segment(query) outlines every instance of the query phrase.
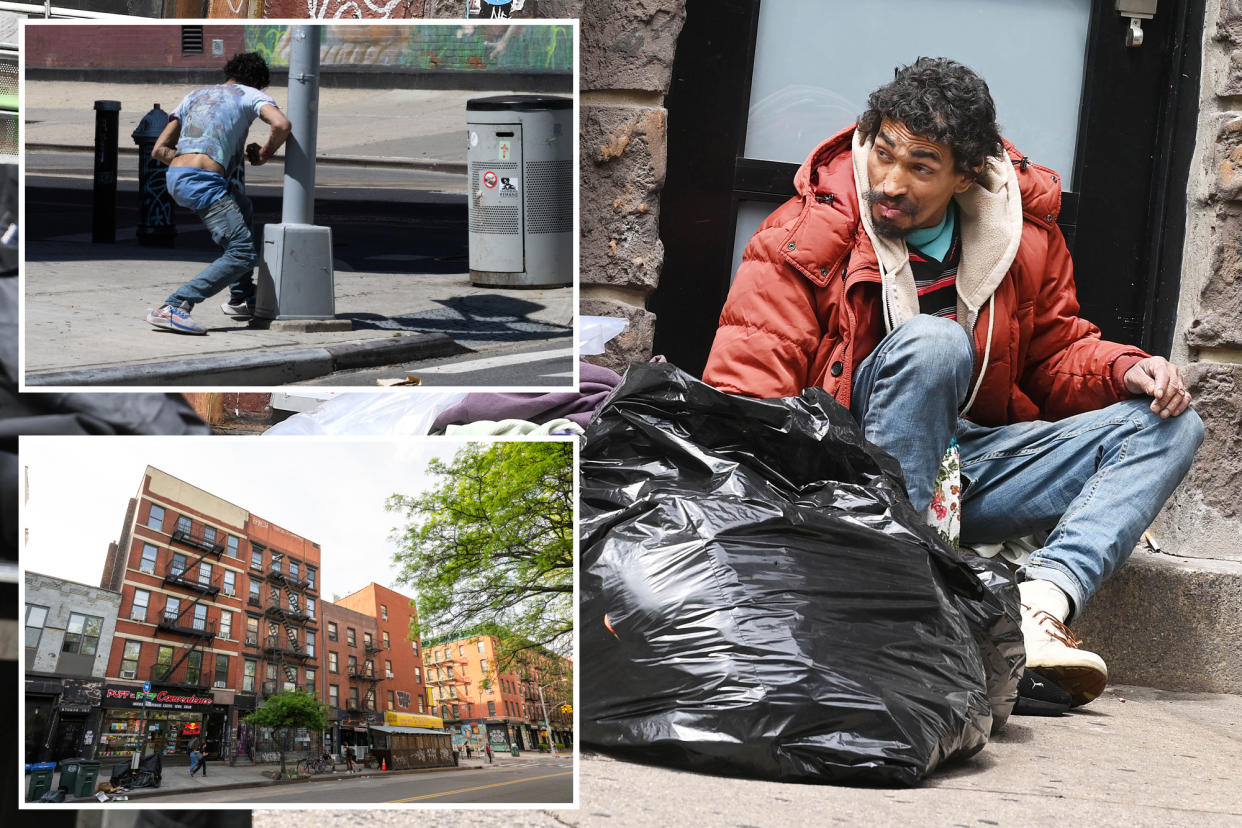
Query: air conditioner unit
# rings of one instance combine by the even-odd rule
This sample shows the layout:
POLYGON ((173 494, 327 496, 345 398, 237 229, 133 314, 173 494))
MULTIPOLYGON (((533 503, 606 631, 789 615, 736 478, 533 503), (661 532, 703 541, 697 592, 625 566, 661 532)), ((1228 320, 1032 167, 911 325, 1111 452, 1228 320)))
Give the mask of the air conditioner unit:
POLYGON ((217 681, 213 683, 213 688, 220 689, 224 689, 226 686, 226 682, 222 681, 217 681))
POLYGON ((132 670, 121 670, 120 673, 120 678, 125 679, 136 679, 136 671, 132 670))

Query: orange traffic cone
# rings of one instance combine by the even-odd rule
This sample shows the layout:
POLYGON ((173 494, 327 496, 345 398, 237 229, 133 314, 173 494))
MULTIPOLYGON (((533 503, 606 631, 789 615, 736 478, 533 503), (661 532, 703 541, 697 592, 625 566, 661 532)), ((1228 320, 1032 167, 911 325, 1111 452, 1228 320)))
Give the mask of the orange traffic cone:
POLYGON ((381 770, 385 771, 387 770, 386 763, 386 757, 385 757, 383 758, 382 759, 381 770))

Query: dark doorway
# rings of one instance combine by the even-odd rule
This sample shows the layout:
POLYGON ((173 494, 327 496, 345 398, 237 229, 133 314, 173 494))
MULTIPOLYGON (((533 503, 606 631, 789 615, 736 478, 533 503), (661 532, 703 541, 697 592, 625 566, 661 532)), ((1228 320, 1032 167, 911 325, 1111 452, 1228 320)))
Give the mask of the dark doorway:
POLYGON ((56 727, 56 731, 52 744, 53 753, 51 758, 58 760, 82 757, 82 741, 86 727, 86 716, 76 714, 61 714, 56 727))

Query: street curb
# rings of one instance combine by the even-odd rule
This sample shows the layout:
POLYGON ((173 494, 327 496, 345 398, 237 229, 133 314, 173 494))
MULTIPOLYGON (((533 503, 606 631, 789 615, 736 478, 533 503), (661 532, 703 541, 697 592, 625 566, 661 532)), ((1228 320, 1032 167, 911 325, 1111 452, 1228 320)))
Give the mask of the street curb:
POLYGON ((85 386, 204 385, 282 385, 317 378, 341 370, 374 367, 453 355, 465 350, 446 334, 434 333, 318 347, 221 355, 216 356, 42 373, 25 377, 26 387, 62 386, 67 387, 85 386))
MULTIPOLYGON (((383 167, 466 175, 468 171, 468 163, 438 160, 425 161, 379 156, 318 156, 315 164, 357 167, 383 167)), ((25 147, 26 151, 56 152, 94 152, 93 145, 77 144, 60 144, 26 143, 25 147)), ((119 155, 138 155, 137 147, 118 147, 119 155)))
MULTIPOLYGON (((191 793, 213 792, 249 788, 257 788, 309 783, 317 783, 370 778, 374 777, 450 771, 482 770, 472 766, 446 766, 439 767, 367 772, 337 776, 318 775, 307 778, 273 780, 267 779, 255 782, 243 782, 178 790, 129 791, 124 795, 129 797, 129 801, 179 795, 191 793)), ((66 802, 82 803, 98 801, 95 796, 88 797, 66 798, 66 802)))

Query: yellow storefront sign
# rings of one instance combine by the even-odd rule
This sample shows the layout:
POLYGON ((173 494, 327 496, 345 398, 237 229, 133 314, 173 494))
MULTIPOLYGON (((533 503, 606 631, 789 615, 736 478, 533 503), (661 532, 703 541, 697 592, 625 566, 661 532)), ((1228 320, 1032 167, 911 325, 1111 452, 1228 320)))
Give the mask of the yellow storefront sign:
POLYGON ((443 719, 434 716, 386 711, 384 715, 385 725, 409 727, 416 727, 443 730, 443 719))

